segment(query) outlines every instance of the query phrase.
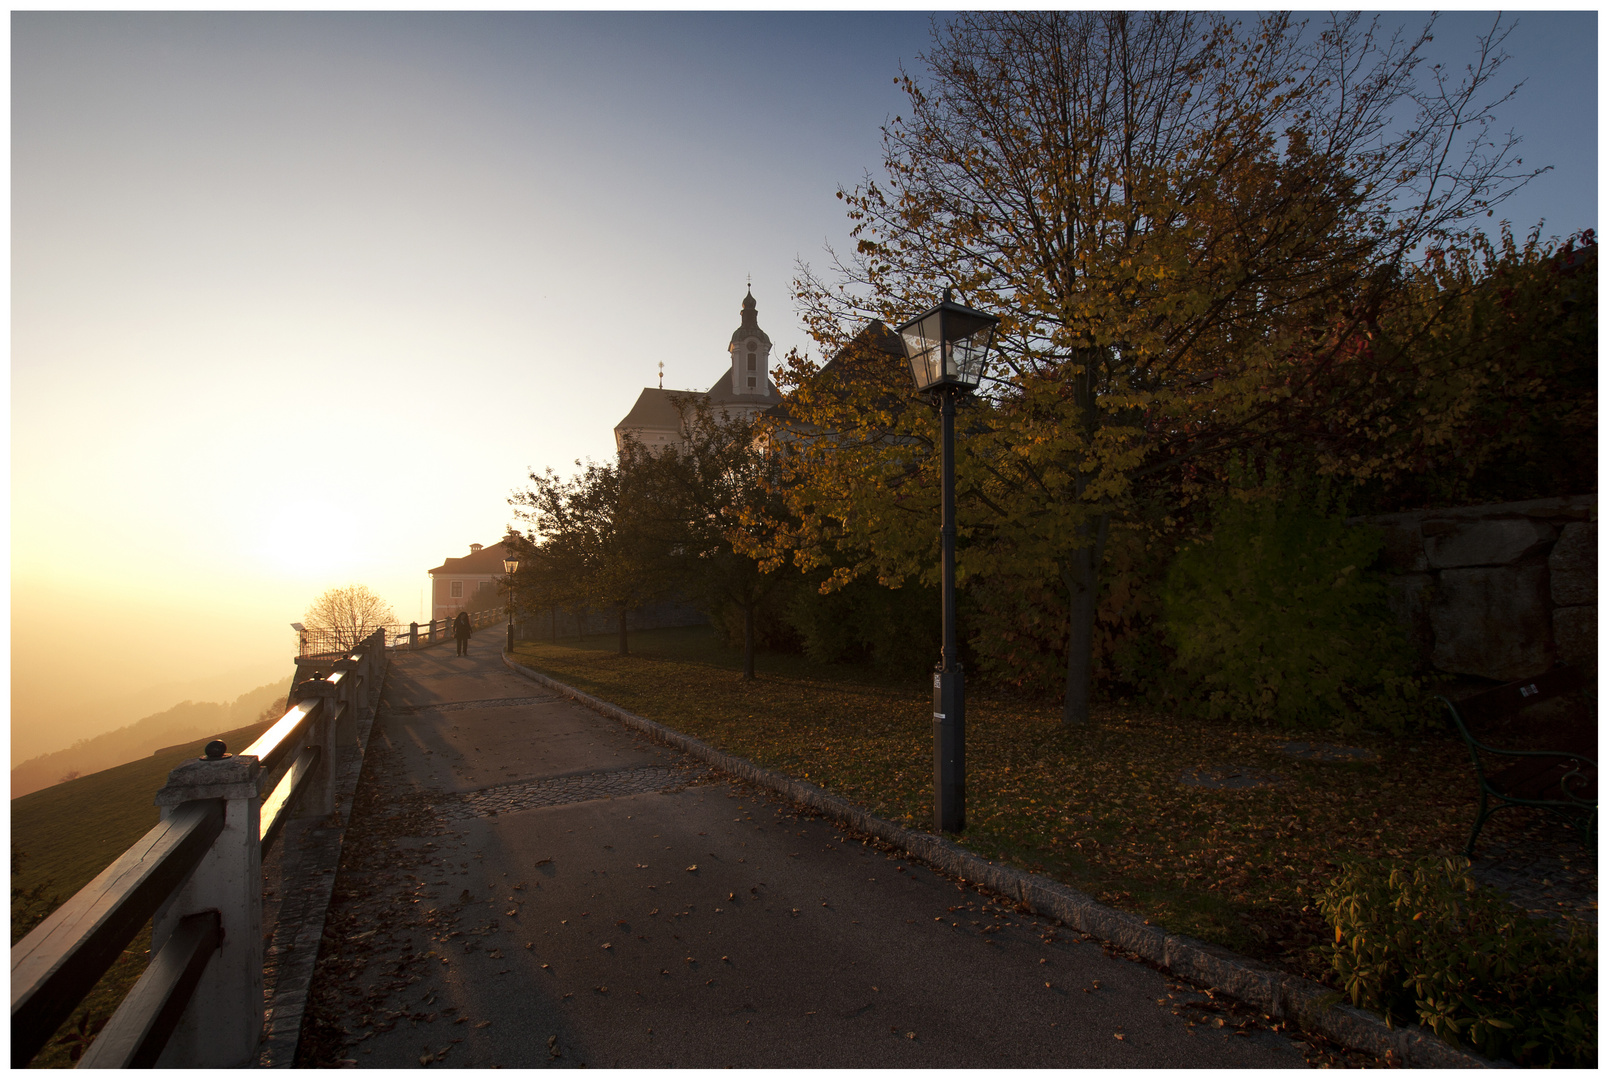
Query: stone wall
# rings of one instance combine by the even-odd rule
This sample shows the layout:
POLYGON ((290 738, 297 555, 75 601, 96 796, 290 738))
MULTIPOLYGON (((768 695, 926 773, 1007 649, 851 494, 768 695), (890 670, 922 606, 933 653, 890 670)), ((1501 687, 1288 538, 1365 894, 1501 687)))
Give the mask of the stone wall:
POLYGON ((1558 662, 1577 663, 1596 673, 1596 495, 1588 495, 1471 507, 1409 512, 1352 519, 1385 530, 1382 568, 1391 573, 1392 606, 1424 661, 1445 673, 1511 681, 1540 674, 1558 662))

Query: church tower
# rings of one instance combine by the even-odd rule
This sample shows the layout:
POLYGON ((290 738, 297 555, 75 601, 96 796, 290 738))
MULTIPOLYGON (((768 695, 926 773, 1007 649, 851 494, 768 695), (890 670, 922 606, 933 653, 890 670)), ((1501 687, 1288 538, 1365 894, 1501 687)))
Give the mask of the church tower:
POLYGON ((749 399, 775 400, 775 393, 769 377, 769 356, 772 345, 770 338, 757 324, 757 302, 749 291, 742 302, 740 327, 732 333, 729 345, 731 364, 731 393, 740 400, 749 399))

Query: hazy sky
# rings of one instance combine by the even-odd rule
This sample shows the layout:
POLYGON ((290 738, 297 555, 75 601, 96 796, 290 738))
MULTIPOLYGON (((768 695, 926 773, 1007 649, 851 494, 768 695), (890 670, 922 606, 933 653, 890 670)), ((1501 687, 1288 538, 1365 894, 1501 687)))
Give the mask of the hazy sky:
MULTIPOLYGON (((925 14, 792 14, 241 14, 17 13, 12 15, 12 680, 18 725, 43 716, 42 706, 223 669, 288 670, 292 622, 324 587, 359 581, 388 597, 402 620, 419 617, 426 569, 502 534, 527 471, 613 454, 612 429, 664 361, 667 387, 705 389, 720 374, 748 275, 777 355, 807 343, 788 299, 794 264, 848 238, 837 190, 879 164, 879 126, 904 106, 893 80, 928 41, 925 14)), ((1508 81, 1530 80, 1502 116, 1524 137, 1526 162, 1556 166, 1499 214, 1559 234, 1597 225, 1597 15, 1526 13, 1509 41, 1508 81)), ((1458 59, 1489 16, 1443 17, 1437 54, 1458 59)))

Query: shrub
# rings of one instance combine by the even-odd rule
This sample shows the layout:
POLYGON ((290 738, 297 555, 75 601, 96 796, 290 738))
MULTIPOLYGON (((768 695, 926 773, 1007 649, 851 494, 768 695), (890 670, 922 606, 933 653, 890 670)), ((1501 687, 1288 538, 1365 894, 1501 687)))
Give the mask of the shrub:
POLYGON ((1574 924, 1568 938, 1560 937, 1554 924, 1532 918, 1471 878, 1467 859, 1426 857, 1409 866, 1362 862, 1347 865, 1318 903, 1336 935, 1329 950, 1332 968, 1352 1003, 1382 1012, 1390 1023, 1415 1018, 1448 1041, 1461 1042, 1493 1058, 1507 1057, 1522 1065, 1593 1065, 1596 1058, 1596 933, 1574 924))
POLYGON ((812 586, 795 591, 787 608, 786 619, 799 636, 806 654, 817 663, 870 663, 883 672, 918 674, 930 669, 939 657, 941 612, 938 590, 909 582, 897 589, 891 589, 863 578, 825 595, 812 586))
POLYGON ((1379 553, 1383 538, 1377 529, 1347 525, 1324 484, 1285 483, 1283 494, 1241 488, 1213 501, 1211 539, 1181 549, 1170 568, 1162 592, 1167 639, 1174 650, 1175 694, 1186 708, 1213 718, 1228 715, 1294 727, 1379 727, 1400 731, 1428 716, 1426 698, 1413 674, 1412 652, 1388 609, 1383 581, 1368 569, 1379 553))

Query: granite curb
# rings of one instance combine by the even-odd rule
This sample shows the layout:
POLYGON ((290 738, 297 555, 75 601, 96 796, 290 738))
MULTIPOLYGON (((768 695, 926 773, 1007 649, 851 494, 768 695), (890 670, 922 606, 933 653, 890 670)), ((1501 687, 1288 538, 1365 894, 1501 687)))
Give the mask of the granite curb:
POLYGON ((1503 1067, 1455 1047, 1420 1026, 1389 1028, 1380 1017, 1337 1001, 1338 993, 1299 976, 1287 974, 1209 943, 1164 931, 1135 916, 1107 907, 1081 892, 1045 876, 989 861, 943 838, 898 826, 817 787, 717 750, 702 741, 632 713, 518 663, 504 653, 503 662, 511 670, 736 777, 895 846, 935 868, 1019 901, 1038 915, 1050 917, 1178 975, 1214 989, 1346 1047, 1421 1068, 1480 1068, 1503 1067))

